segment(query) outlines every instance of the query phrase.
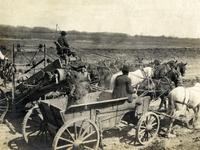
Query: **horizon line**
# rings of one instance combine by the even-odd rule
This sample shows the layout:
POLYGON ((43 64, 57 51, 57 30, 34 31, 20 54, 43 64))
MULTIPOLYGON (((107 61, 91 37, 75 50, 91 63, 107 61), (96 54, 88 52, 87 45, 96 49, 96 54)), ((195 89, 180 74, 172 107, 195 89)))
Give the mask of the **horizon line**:
MULTIPOLYGON (((73 29, 72 30, 68 30, 62 29, 64 30, 60 30, 57 32, 63 31, 70 32, 75 31, 73 32, 86 33, 92 34, 94 33, 98 33, 107 34, 105 33, 112 34, 122 34, 132 37, 138 37, 136 36, 145 37, 161 37, 170 38, 185 39, 200 39, 200 37, 183 37, 179 36, 167 35, 164 34, 160 35, 156 35, 140 34, 134 34, 134 35, 122 32, 118 32, 106 31, 85 31, 73 29)), ((14 25, 4 24, 0 24, 0 26, 6 26, 18 28, 19 27, 23 27, 32 29, 35 28, 39 27, 42 28, 46 28, 52 30, 56 32, 57 30, 50 27, 44 26, 35 26, 19 25, 14 25)), ((52 32, 37 32, 40 33, 54 33, 52 32)))

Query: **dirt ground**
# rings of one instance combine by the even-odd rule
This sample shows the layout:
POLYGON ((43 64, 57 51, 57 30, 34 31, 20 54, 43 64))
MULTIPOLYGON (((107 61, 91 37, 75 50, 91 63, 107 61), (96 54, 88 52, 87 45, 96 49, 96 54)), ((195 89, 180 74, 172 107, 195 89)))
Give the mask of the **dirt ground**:
MULTIPOLYGON (((104 150, 159 150, 200 150, 200 131, 196 130, 195 131, 187 129, 187 128, 176 125, 174 128, 174 135, 176 135, 176 137, 170 138, 163 137, 160 133, 157 138, 150 144, 146 146, 141 146, 134 142, 135 129, 129 127, 123 126, 122 126, 121 130, 117 129, 113 129, 105 132, 103 142, 104 146, 104 150)), ((51 142, 41 144, 33 143, 27 144, 23 139, 21 130, 22 128, 22 121, 23 117, 19 117, 21 118, 7 118, 8 123, 0 124, 0 150, 50 150, 51 148, 51 142), (12 130, 10 129, 14 129, 14 133, 12 130)), ((155 103, 151 105, 157 105, 155 103)), ((166 127, 163 128, 166 130, 166 127)), ((160 102, 155 102, 158 103, 160 102)))
MULTIPOLYGON (((120 130, 115 130, 109 133, 105 136, 103 141, 104 145, 104 150, 140 150, 138 149, 145 150, 200 150, 200 131, 192 131, 180 126, 176 126, 174 131, 177 136, 174 138, 165 138, 160 136, 151 144, 145 147, 137 145, 137 142, 134 146, 134 137, 128 138, 127 132, 125 130, 119 131, 120 130)), ((9 121, 14 127, 17 133, 13 133, 6 124, 0 124, 0 150, 50 150, 50 142, 49 145, 27 144, 24 140, 21 133, 21 127, 22 117, 17 119, 9 119, 9 121)), ((146 51, 145 55, 152 59, 158 57, 165 61, 164 57, 171 52, 170 56, 174 55, 179 58, 178 55, 185 55, 182 59, 182 60, 190 62, 188 65, 188 73, 186 74, 187 78, 198 76, 200 76, 199 67, 199 56, 200 52, 190 52, 190 51, 186 54, 182 51, 173 53, 173 50, 169 51, 163 51, 161 56, 160 50, 159 52, 146 51)), ((131 50, 130 58, 139 57, 144 55, 144 51, 141 50, 134 53, 133 54, 131 50)), ((92 54, 93 59, 97 59, 92 54)), ((193 83, 185 83, 190 85, 193 83)), ((122 56, 122 53, 117 54, 122 56)), ((123 57, 125 58, 128 56, 126 55, 123 57)), ((134 136, 134 129, 133 131, 132 130, 134 136)))
MULTIPOLYGON (((114 129, 110 131, 106 131, 104 135, 104 139, 103 142, 104 146, 104 150, 114 150, 118 149, 123 150, 192 150, 199 150, 200 148, 200 131, 193 131, 183 127, 176 125, 174 128, 174 134, 177 136, 173 138, 168 138, 162 137, 160 134, 154 141, 154 142, 147 146, 141 146, 136 143, 134 145, 134 137, 129 135, 134 135, 135 130, 134 129, 130 130, 131 129, 126 128, 122 129, 123 130, 114 129), (129 132, 125 132, 128 129, 129 132)), ((47 144, 42 145, 33 143, 31 144, 27 144, 24 140, 21 133, 21 124, 22 118, 17 118, 19 119, 12 119, 9 124, 15 128, 15 132, 14 132, 9 128, 8 127, 8 123, 6 124, 0 124, 0 150, 50 150, 51 148, 50 142, 47 144)))

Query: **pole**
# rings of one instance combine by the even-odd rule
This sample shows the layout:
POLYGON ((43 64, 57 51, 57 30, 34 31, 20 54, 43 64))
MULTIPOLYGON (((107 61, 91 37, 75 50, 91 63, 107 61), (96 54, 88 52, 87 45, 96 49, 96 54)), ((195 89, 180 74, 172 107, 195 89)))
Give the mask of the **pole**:
MULTIPOLYGON (((15 103, 15 74, 13 71, 12 76, 12 111, 15 112, 16 112, 15 103)), ((15 65, 15 46, 13 43, 12 56, 12 65, 15 65)))
POLYGON ((44 67, 46 67, 46 62, 47 62, 46 58, 46 54, 47 48, 46 50, 46 45, 45 44, 43 45, 44 49, 44 67))

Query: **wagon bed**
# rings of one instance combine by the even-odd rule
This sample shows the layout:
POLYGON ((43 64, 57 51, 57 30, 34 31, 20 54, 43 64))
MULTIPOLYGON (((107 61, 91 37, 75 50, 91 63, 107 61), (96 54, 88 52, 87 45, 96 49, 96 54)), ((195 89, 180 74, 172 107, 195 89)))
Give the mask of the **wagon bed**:
MULTIPOLYGON (((55 135, 53 142, 53 149, 55 150, 60 148, 62 149, 63 144, 63 140, 68 141, 67 148, 69 145, 69 148, 76 147, 85 146, 90 148, 87 149, 97 149, 101 145, 102 139, 102 132, 113 127, 117 127, 122 120, 126 121, 128 123, 133 123, 137 118, 137 125, 136 134, 139 143, 144 144, 148 142, 155 137, 158 131, 159 125, 159 119, 157 115, 152 112, 148 112, 149 100, 151 99, 148 97, 142 97, 132 100, 135 102, 129 103, 127 97, 115 99, 110 99, 111 94, 108 90, 104 93, 91 93, 86 97, 94 98, 96 94, 96 99, 88 99, 88 102, 84 102, 79 104, 75 104, 71 105, 67 104, 67 98, 65 97, 58 99, 43 100, 39 104, 39 109, 43 118, 41 120, 45 123, 46 127, 45 128, 50 134, 55 135), (152 119, 156 123, 154 127, 149 126, 149 130, 152 130, 152 137, 144 137, 140 135, 141 130, 144 131, 145 121, 148 116, 150 121, 152 119), (141 105, 136 108, 135 101, 139 100, 143 101, 141 105), (102 96, 106 100, 101 100, 102 96), (105 97, 107 94, 107 100, 105 97), (138 122, 138 116, 140 117, 138 122)), ((28 122, 24 124, 26 130, 26 126, 29 126, 28 122)), ((24 131, 24 135, 28 135, 25 129, 24 131)), ((26 136, 27 142, 30 137, 26 136)), ((27 116, 28 119, 31 116, 27 116)))

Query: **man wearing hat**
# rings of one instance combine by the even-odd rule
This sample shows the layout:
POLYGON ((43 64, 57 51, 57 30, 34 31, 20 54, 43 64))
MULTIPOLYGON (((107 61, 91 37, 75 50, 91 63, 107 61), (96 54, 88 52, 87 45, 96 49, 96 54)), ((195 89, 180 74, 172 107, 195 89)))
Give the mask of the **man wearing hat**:
POLYGON ((123 74, 118 76, 115 80, 115 84, 114 89, 112 95, 114 99, 117 98, 127 97, 132 94, 134 93, 133 89, 131 85, 131 80, 128 76, 129 72, 129 67, 125 65, 122 68, 122 72, 123 74))
POLYGON ((56 44, 57 46, 57 54, 61 56, 65 55, 70 56, 72 55, 73 56, 76 54, 70 50, 69 45, 67 41, 66 36, 67 33, 65 31, 61 31, 60 33, 61 35, 58 39, 56 44))

